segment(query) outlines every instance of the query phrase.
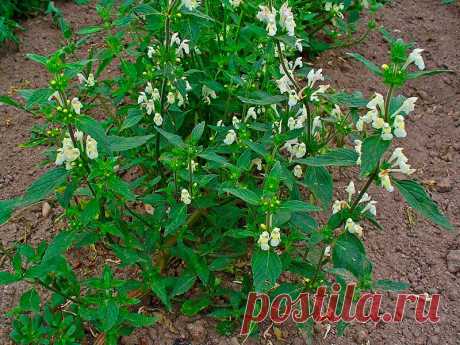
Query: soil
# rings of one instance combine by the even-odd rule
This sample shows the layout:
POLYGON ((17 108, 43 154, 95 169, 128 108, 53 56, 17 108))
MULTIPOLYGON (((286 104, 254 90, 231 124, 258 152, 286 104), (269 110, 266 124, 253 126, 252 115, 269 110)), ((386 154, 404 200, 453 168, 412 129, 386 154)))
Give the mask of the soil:
MULTIPOLYGON (((366 230, 365 240, 369 255, 373 262, 376 278, 409 281, 411 293, 441 293, 440 323, 418 325, 409 311, 405 320, 398 324, 354 325, 346 329, 346 338, 336 338, 334 327, 327 333, 327 325, 318 325, 314 344, 381 344, 460 345, 460 272, 456 269, 460 264, 451 261, 458 257, 460 238, 457 232, 447 232, 418 217, 407 207, 398 193, 391 194, 375 189, 370 192, 378 202, 378 219, 384 226, 384 230, 366 230)), ((446 74, 412 82, 401 92, 407 96, 419 96, 416 110, 407 123, 408 138, 400 142, 413 166, 417 168, 417 176, 429 189, 431 194, 458 230, 460 205, 459 177, 460 161, 460 79, 457 74, 446 74)), ((424 57, 428 68, 447 68, 460 73, 460 8, 457 4, 443 5, 441 0, 397 0, 386 6, 378 16, 378 25, 383 25, 390 32, 425 49, 424 57)), ((29 114, 0 105, 0 200, 20 195, 25 189, 46 167, 40 167, 42 149, 25 149, 18 146, 28 139, 30 128, 39 121, 29 114)), ((20 34, 21 44, 18 52, 13 49, 0 51, 0 94, 14 94, 17 89, 43 87, 49 78, 37 64, 25 58, 25 54, 31 52, 45 55, 59 47, 61 38, 59 31, 52 26, 50 18, 42 17, 29 20, 22 24, 26 31, 20 34)), ((350 91, 362 90, 367 97, 384 90, 375 77, 361 65, 345 56, 346 51, 359 52, 379 65, 387 61, 387 46, 379 33, 373 33, 365 43, 348 49, 328 52, 319 57, 313 64, 323 68, 333 87, 350 91)), ((133 336, 122 338, 121 343, 126 345, 219 344, 237 345, 242 338, 218 336, 215 330, 215 323, 206 317, 189 319, 175 314, 163 314, 155 327, 138 331, 133 336)), ((2 241, 5 246, 22 239, 35 243, 56 233, 55 209, 45 218, 42 214, 42 205, 38 205, 21 212, 8 224, 0 227, 2 241)), ((94 5, 77 6, 70 2, 57 4, 75 29, 95 22, 94 5)), ((271 328, 261 340, 249 339, 245 344, 305 344, 304 335, 294 327, 289 325, 282 328, 277 338, 271 328)), ((25 286, 18 284, 0 289, 0 310, 5 311, 14 306, 25 286)), ((9 322, 0 315, 0 344, 8 344, 9 322)), ((385 310, 392 310, 394 294, 385 294, 387 301, 384 305, 385 310)))

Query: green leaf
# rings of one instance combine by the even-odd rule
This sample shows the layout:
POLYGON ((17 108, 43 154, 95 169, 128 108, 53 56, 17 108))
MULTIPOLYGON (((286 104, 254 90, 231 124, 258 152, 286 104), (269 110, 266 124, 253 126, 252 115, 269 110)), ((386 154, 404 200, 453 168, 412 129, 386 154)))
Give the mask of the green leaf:
POLYGON ((48 246, 42 259, 43 263, 44 262, 48 261, 58 256, 63 255, 72 244, 72 243, 75 238, 75 233, 68 231, 60 232, 51 242, 48 246))
POLYGON ((199 298, 189 299, 182 304, 181 309, 181 313, 189 317, 193 316, 197 314, 212 304, 212 300, 209 297, 205 296, 199 298))
POLYGON ((394 184, 410 206, 417 212, 431 221, 447 230, 453 230, 453 225, 449 221, 447 217, 442 214, 437 205, 427 194, 425 190, 418 182, 411 180, 399 180, 392 178, 394 184))
POLYGON ((280 207, 280 210, 284 210, 292 212, 311 212, 318 211, 321 209, 320 208, 316 206, 300 200, 290 200, 283 202, 280 207))
POLYGON ((12 106, 21 109, 25 108, 19 103, 10 97, 6 96, 0 96, 0 105, 2 104, 12 106))
POLYGON ((155 294, 166 307, 168 311, 171 311, 172 306, 171 305, 164 281, 164 277, 163 279, 159 274, 155 274, 155 275, 152 282, 151 283, 151 288, 152 290, 155 294))
POLYGON ((206 160, 216 163, 220 166, 222 167, 226 167, 231 165, 224 157, 220 156, 216 153, 213 151, 209 151, 199 154, 198 156, 206 160))
POLYGON ((361 175, 366 176, 370 174, 376 167, 379 163, 383 155, 390 146, 391 144, 391 140, 383 140, 380 135, 381 134, 376 134, 365 139, 362 144, 361 167, 361 175))
POLYGON ((437 70, 432 70, 413 72, 407 73, 407 79, 411 80, 412 79, 417 79, 419 78, 432 76, 444 73, 454 73, 456 72, 452 70, 442 69, 435 69, 437 70))
POLYGON ((21 280, 22 279, 18 276, 17 276, 5 271, 1 271, 0 274, 0 285, 7 285, 21 280))
POLYGON ((20 306, 23 311, 30 311, 38 313, 40 310, 40 298, 37 292, 33 287, 32 289, 26 292, 21 296, 20 301, 20 306))
POLYGON ((252 260, 252 270, 254 283, 254 287, 257 292, 263 292, 267 291, 273 287, 278 279, 282 272, 282 263, 280 257, 276 253, 272 251, 268 251, 256 250, 253 255, 252 260))
POLYGON ((332 176, 326 168, 322 167, 308 166, 305 173, 304 183, 312 192, 315 197, 320 201, 324 211, 328 208, 331 202, 333 195, 333 183, 332 176))
POLYGON ((178 244, 178 254, 194 272, 196 272, 198 276, 202 282, 205 286, 208 284, 210 273, 205 259, 197 255, 191 248, 187 247, 180 241, 178 244))
POLYGON ((153 135, 147 135, 143 136, 126 137, 114 136, 108 136, 108 141, 110 148, 112 152, 118 152, 125 151, 139 147, 143 145, 152 138, 155 136, 153 135))
POLYGON ((137 327, 139 328, 152 326, 156 322, 158 321, 158 317, 154 316, 150 316, 139 313, 126 313, 128 314, 124 315, 125 320, 129 322, 132 326, 137 327))
POLYGON ((205 128, 205 122, 203 121, 196 125, 192 131, 191 136, 191 141, 194 143, 198 143, 202 136, 205 128))
POLYGON ((132 127, 136 125, 142 120, 143 116, 142 114, 138 114, 136 115, 128 116, 124 121, 121 127, 121 130, 124 130, 132 127))
POLYGON ((26 103, 26 108, 29 109, 33 107, 35 105, 42 105, 47 104, 49 103, 48 98, 55 92, 51 89, 47 88, 42 88, 44 89, 24 89, 19 91, 19 94, 25 99, 26 103))
POLYGON ((245 146, 246 145, 252 150, 258 154, 263 157, 267 157, 269 154, 264 145, 260 143, 256 143, 252 141, 248 140, 244 141, 245 146))
POLYGON ((99 26, 88 26, 80 29, 77 33, 79 35, 88 35, 96 33, 103 30, 103 27, 99 26))
POLYGON ((29 53, 25 55, 27 56, 26 57, 31 60, 40 64, 45 65, 47 64, 48 58, 45 56, 40 55, 36 54, 29 53))
POLYGON ((406 283, 407 282, 388 280, 389 279, 385 279, 381 280, 377 280, 374 285, 374 289, 379 289, 387 291, 402 291, 407 290, 410 286, 410 284, 406 283))
POLYGON ((187 209, 186 205, 182 204, 177 206, 171 211, 170 219, 171 219, 170 223, 166 225, 165 229, 164 236, 167 236, 175 233, 177 229, 179 229, 182 225, 186 223, 187 219, 187 209))
POLYGON ((185 293, 191 289, 195 283, 197 279, 197 275, 191 272, 185 272, 175 279, 175 281, 172 292, 171 293, 171 297, 181 295, 185 293))
POLYGON ((238 188, 224 188, 224 190, 222 191, 229 193, 242 200, 251 205, 252 205, 256 206, 260 204, 260 197, 254 192, 248 189, 238 188))
POLYGON ((66 180, 68 172, 62 167, 58 167, 50 170, 45 173, 32 183, 27 189, 23 198, 22 203, 25 203, 26 205, 34 203, 42 200, 55 191, 55 189, 62 185, 66 180))
POLYGON ((363 96, 361 92, 357 91, 356 91, 351 94, 344 92, 334 93, 336 94, 330 95, 326 95, 326 96, 329 100, 335 104, 351 108, 361 108, 366 107, 367 103, 368 105, 368 100, 363 96))
POLYGON ((158 127, 155 127, 155 128, 162 136, 166 138, 167 141, 171 144, 175 146, 183 147, 184 145, 184 143, 181 137, 178 135, 165 131, 162 129, 158 127))
POLYGON ((287 97, 282 95, 278 95, 274 96, 267 95, 257 99, 242 97, 243 96, 238 96, 238 98, 241 102, 253 105, 257 105, 262 106, 276 104, 280 103, 287 100, 287 97))
POLYGON ((346 54, 352 57, 358 61, 364 64, 366 68, 374 74, 380 77, 380 76, 384 75, 383 74, 380 68, 372 62, 368 60, 364 57, 361 55, 357 53, 348 53, 346 54))
POLYGON ((16 208, 20 202, 20 198, 14 198, 16 199, 4 200, 0 201, 0 225, 6 223, 11 216, 13 212, 16 208))
POLYGON ((102 330, 106 332, 113 328, 116 325, 118 321, 119 314, 120 312, 119 307, 115 301, 114 300, 110 300, 106 306, 102 310, 104 317, 102 320, 102 330))
POLYGON ((332 260, 335 268, 342 268, 350 272, 359 279, 370 278, 372 271, 372 265, 369 259, 367 258, 363 244, 357 237, 345 231, 343 234, 339 236, 333 249, 332 260))
POLYGON ((330 166, 351 166, 355 165, 358 158, 358 154, 354 150, 342 148, 331 150, 321 155, 314 157, 310 157, 303 159, 296 160, 296 163, 305 164, 311 166, 321 167, 330 166))

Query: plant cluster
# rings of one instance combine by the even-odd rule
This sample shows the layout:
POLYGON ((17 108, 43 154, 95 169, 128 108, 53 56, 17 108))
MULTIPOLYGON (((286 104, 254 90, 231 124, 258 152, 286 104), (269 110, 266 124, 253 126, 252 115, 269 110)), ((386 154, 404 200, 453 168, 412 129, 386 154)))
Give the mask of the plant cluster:
MULTIPOLYGON (((102 0, 96 8, 102 23, 79 30, 80 38, 67 37, 65 46, 47 57, 29 53, 29 58, 44 66, 51 76, 47 88, 19 91, 25 102, 2 96, 0 101, 46 120, 45 127, 36 127, 29 145, 46 145, 46 162, 55 166, 36 180, 21 197, 0 201, 0 224, 8 221, 14 210, 47 199, 60 206, 65 227, 51 240, 35 247, 26 243, 2 250, 10 259, 11 269, 0 273, 0 284, 24 281, 33 285, 10 314, 14 319, 12 339, 19 344, 78 344, 90 333, 107 344, 116 344, 119 337, 155 322, 145 297, 171 311, 175 305, 187 316, 204 312, 219 320, 218 329, 228 335, 243 315, 248 291, 295 294, 316 289, 320 285, 356 281, 359 290, 403 287, 399 282, 376 281, 361 238, 373 227, 381 228, 377 220, 377 202, 369 193, 369 186, 400 192, 414 210, 446 229, 452 227, 419 183, 409 177, 415 172, 399 145, 406 136, 405 120, 414 109, 417 98, 398 95, 398 90, 408 81, 445 71, 426 71, 421 50, 385 34, 390 46, 389 64, 379 67, 359 54, 351 54, 387 85, 387 95, 376 94, 368 101, 359 91, 349 94, 332 89, 319 69, 310 67, 303 54, 317 51, 318 33, 337 40, 350 20, 364 9, 379 7, 375 1, 288 1, 230 0, 220 1, 168 0, 144 2, 102 0), (74 268, 68 250, 104 254, 106 265, 90 276, 74 268), (104 39, 104 48, 90 50, 85 58, 77 58, 87 36, 98 32, 104 39), (334 190, 341 198, 334 200, 333 174, 348 169, 354 177, 344 190, 334 190), (43 288, 53 292, 49 299, 41 299, 39 292, 43 288), (282 272, 290 272, 290 282, 279 283, 282 272), (109 67, 118 67, 116 75, 105 73, 109 67)), ((300 326, 311 330, 311 322, 300 326)))

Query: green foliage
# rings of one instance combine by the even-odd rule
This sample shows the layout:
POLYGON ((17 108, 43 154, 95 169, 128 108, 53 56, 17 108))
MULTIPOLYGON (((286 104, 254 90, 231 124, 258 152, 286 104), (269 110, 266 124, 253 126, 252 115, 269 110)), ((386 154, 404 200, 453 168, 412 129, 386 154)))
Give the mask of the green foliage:
MULTIPOLYGON (((48 87, 21 91, 22 102, 0 96, 1 103, 29 112, 44 122, 34 128, 28 146, 44 145, 48 148, 45 163, 57 165, 37 179, 20 198, 0 201, 0 223, 6 223, 16 209, 50 198, 58 200, 66 226, 54 238, 35 247, 22 244, 8 250, 10 270, 0 273, 0 284, 24 281, 51 291, 51 299, 42 300, 36 289, 28 290, 10 316, 14 319, 12 339, 20 344, 48 344, 58 338, 61 344, 81 344, 88 328, 104 337, 107 344, 116 344, 119 337, 157 321, 142 304, 151 299, 169 311, 176 306, 188 317, 203 312, 219 320, 219 332, 228 334, 243 314, 247 293, 253 290, 269 293, 311 291, 322 284, 330 287, 329 274, 342 281, 344 276, 357 282, 359 288, 403 289, 405 285, 389 281, 374 281, 370 262, 361 238, 372 226, 381 227, 376 219, 377 209, 367 189, 374 184, 391 192, 395 186, 414 209, 443 228, 452 226, 417 182, 395 179, 394 173, 410 175, 414 173, 400 147, 390 151, 391 147, 406 136, 404 118, 410 115, 416 100, 395 94, 409 80, 439 73, 435 71, 411 72, 414 63, 421 68, 421 54, 399 40, 388 37, 390 64, 380 67, 358 55, 352 55, 389 85, 387 95, 367 100, 358 90, 350 94, 326 87, 322 73, 303 65, 302 53, 315 54, 338 43, 340 33, 349 32, 363 9, 363 1, 349 2, 343 7, 327 7, 325 1, 290 2, 296 25, 294 33, 276 16, 276 35, 259 12, 262 1, 243 1, 238 7, 227 1, 207 1, 205 6, 187 8, 181 1, 123 2, 105 0, 96 5, 101 24, 87 27, 75 33, 61 22, 66 45, 48 56, 27 55, 51 75, 48 87), (80 255, 102 248, 107 264, 84 277, 71 261, 70 250, 80 255), (361 170, 344 191, 334 185, 336 173, 348 169, 351 173, 361 170), (105 41, 80 60, 86 38, 97 32, 105 41), (292 272, 290 283, 278 285, 282 272, 292 272), (329 36, 328 44, 319 38, 329 36)), ((369 1, 372 12, 380 6, 377 2, 369 1)), ((274 2, 277 11, 283 3, 274 2)))

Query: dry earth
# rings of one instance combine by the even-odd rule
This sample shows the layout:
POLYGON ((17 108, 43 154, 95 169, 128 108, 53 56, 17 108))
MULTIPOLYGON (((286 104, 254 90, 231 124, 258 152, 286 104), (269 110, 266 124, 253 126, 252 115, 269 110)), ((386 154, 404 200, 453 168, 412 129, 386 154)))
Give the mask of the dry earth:
MULTIPOLYGON (((398 193, 389 194, 375 189, 372 193, 379 202, 378 220, 385 226, 384 231, 369 231, 366 235, 366 246, 375 265, 375 277, 409 281, 413 293, 441 293, 441 322, 435 325, 430 324, 418 325, 411 314, 400 324, 355 325, 346 330, 347 338, 335 338, 334 327, 324 340, 326 326, 318 327, 315 344, 439 345, 460 345, 460 262, 455 267, 455 250, 460 250, 460 239, 458 232, 448 233, 417 217, 406 207, 398 193)), ((459 181, 460 157, 460 79, 457 73, 413 82, 403 91, 405 95, 419 97, 415 115, 411 116, 408 125, 408 139, 401 142, 413 165, 418 169, 417 176, 429 186, 433 197, 448 215, 458 230, 460 205, 459 181)), ((458 4, 442 5, 440 0, 397 0, 385 8, 379 16, 378 24, 383 25, 393 34, 415 42, 417 46, 427 49, 425 55, 428 68, 448 68, 460 73, 460 8, 458 4)), ((23 149, 18 146, 27 140, 30 128, 38 121, 26 113, 0 105, 0 200, 19 195, 45 167, 37 166, 41 160, 41 149, 23 149)), ((52 27, 50 18, 35 18, 23 23, 26 30, 21 36, 20 51, 2 49, 0 60, 0 94, 13 94, 17 89, 43 87, 47 82, 47 77, 37 65, 24 57, 27 52, 46 54, 59 47, 60 37, 58 30, 52 27)), ((164 345, 197 344, 238 344, 238 339, 218 336, 213 329, 212 321, 205 318, 190 319, 166 314, 162 321, 152 329, 144 330, 122 340, 123 344, 164 345)), ((347 90, 361 90, 369 97, 376 91, 383 92, 382 85, 358 63, 344 58, 345 50, 325 53, 314 63, 325 70, 335 88, 347 90)), ((12 223, 0 227, 3 245, 25 238, 34 243, 49 237, 55 231, 52 214, 44 219, 40 206, 19 214, 12 223)), ((386 46, 381 36, 374 32, 365 44, 346 50, 359 52, 378 64, 384 63, 387 59, 386 46)), ((92 24, 94 20, 94 5, 76 7, 72 2, 60 5, 67 19, 76 27, 92 24)), ((247 344, 305 344, 302 334, 293 327, 283 327, 282 341, 273 336, 259 341, 249 340, 247 344)), ((13 306, 24 287, 18 284, 0 290, 0 310, 4 311, 13 306)), ((0 316, 0 344, 7 344, 8 321, 0 316)), ((391 296, 385 306, 387 310, 392 310, 391 296)))

